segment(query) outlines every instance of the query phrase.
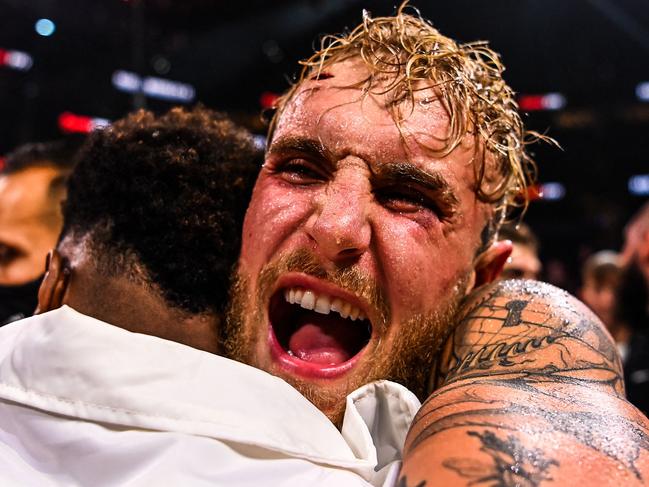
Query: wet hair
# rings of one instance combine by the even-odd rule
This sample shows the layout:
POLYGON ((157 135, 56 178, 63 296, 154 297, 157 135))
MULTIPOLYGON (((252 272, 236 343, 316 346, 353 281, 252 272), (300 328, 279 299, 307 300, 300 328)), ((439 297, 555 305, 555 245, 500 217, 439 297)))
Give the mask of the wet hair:
POLYGON ((119 275, 152 287, 172 306, 190 313, 220 312, 226 303, 231 270, 238 256, 242 221, 263 156, 255 146, 250 134, 230 121, 225 115, 199 107, 192 110, 176 108, 161 116, 141 110, 116 122, 110 127, 93 133, 82 150, 76 167, 68 182, 68 197, 63 206, 64 222, 61 240, 70 239, 76 244, 88 246, 99 273, 108 276, 119 275))
POLYGON ((11 153, 7 154, 1 174, 12 174, 27 169, 37 167, 53 167, 59 169, 63 173, 67 173, 73 169, 75 161, 75 157, 84 139, 82 136, 71 136, 67 138, 55 141, 32 143, 25 144, 14 149, 11 153))
POLYGON ((276 111, 270 126, 270 140, 275 126, 285 107, 306 80, 327 76, 327 69, 334 64, 351 59, 360 59, 368 69, 368 76, 356 86, 363 89, 363 96, 388 94, 393 101, 392 116, 400 130, 403 117, 394 108, 406 99, 414 110, 416 91, 432 87, 448 114, 450 122, 449 132, 442 150, 434 150, 441 155, 447 154, 457 148, 467 134, 472 134, 477 140, 474 168, 476 176, 476 194, 480 200, 495 205, 496 210, 493 223, 487 227, 488 240, 492 240, 507 210, 527 204, 526 187, 536 178, 536 165, 525 149, 528 144, 539 139, 551 139, 525 129, 519 113, 513 90, 506 84, 502 76, 504 67, 498 54, 489 48, 486 42, 459 43, 443 35, 413 9, 413 15, 405 13, 407 2, 403 2, 394 16, 372 18, 367 12, 363 12, 363 22, 349 33, 324 37, 319 50, 302 63, 304 67, 297 81, 276 103, 276 111))

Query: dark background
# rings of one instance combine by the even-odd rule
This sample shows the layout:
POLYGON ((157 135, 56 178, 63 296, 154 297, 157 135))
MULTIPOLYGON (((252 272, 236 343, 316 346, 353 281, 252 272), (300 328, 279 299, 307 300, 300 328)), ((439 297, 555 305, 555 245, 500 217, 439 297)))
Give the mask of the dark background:
MULTIPOLYGON (((0 156, 23 142, 54 139, 62 136, 56 120, 63 111, 115 120, 144 101, 146 107, 160 112, 173 104, 119 92, 111 85, 111 75, 118 69, 190 83, 196 88, 196 100, 210 107, 226 111, 260 134, 264 130, 259 117, 263 92, 281 93, 297 70, 296 61, 309 55, 320 34, 338 32, 359 23, 363 7, 376 16, 393 14, 395 2, 350 0, 307 1, 213 0, 0 0, 0 49, 13 49, 30 53, 35 63, 27 73, 0 67, 0 156), (57 29, 51 37, 40 37, 33 28, 39 17, 54 20, 57 29)), ((446 2, 421 0, 414 4, 445 34, 462 41, 488 39, 507 64, 506 80, 521 94, 561 92, 568 101, 563 111, 527 113, 528 126, 557 138, 564 150, 541 147, 535 150, 542 182, 559 181, 566 187, 566 197, 559 201, 536 201, 525 218, 541 238, 544 264, 559 260, 568 272, 565 280, 558 283, 574 292, 581 262, 592 251, 605 248, 620 249, 623 225, 646 198, 629 194, 627 184, 631 175, 649 173, 649 103, 638 102, 634 91, 638 83, 649 80, 649 3, 645 0, 458 0, 446 2)))

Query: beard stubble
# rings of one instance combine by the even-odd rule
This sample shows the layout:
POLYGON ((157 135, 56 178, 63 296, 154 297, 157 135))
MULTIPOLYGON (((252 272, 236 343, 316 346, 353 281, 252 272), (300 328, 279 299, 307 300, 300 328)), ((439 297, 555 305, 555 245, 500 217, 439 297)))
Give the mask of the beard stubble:
POLYGON ((453 323, 460 303, 466 293, 469 280, 468 275, 459 279, 446 300, 429 313, 415 315, 399 325, 400 331, 393 339, 388 349, 383 338, 388 330, 391 313, 385 293, 375 280, 363 275, 352 267, 331 271, 325 270, 311 253, 305 250, 300 250, 282 256, 275 262, 266 265, 260 273, 257 290, 250 289, 250 278, 238 269, 232 278, 230 302, 221 338, 224 345, 225 356, 252 366, 260 367, 255 355, 258 340, 263 340, 267 335, 259 330, 264 327, 265 305, 270 299, 270 293, 278 277, 287 272, 301 272, 330 282, 364 299, 376 309, 379 323, 372 323, 372 327, 378 331, 380 342, 373 354, 365 357, 361 374, 351 372, 344 384, 337 384, 333 391, 316 383, 291 375, 281 377, 295 388, 340 427, 344 414, 347 395, 363 385, 376 380, 389 380, 404 385, 423 401, 428 391, 429 379, 442 345, 454 328, 453 323))

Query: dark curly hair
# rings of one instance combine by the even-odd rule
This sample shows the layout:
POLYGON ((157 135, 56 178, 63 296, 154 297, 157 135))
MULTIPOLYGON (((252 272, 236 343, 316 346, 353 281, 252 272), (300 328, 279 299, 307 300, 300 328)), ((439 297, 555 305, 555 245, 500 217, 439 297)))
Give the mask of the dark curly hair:
POLYGON ((191 313, 222 310, 227 300, 229 277, 239 252, 242 221, 263 156, 248 132, 238 127, 224 115, 201 107, 190 110, 175 108, 159 117, 143 109, 115 123, 110 127, 93 133, 81 151, 75 169, 68 182, 68 196, 63 205, 64 223, 61 238, 88 245, 102 275, 125 275, 152 287, 171 305, 191 313))

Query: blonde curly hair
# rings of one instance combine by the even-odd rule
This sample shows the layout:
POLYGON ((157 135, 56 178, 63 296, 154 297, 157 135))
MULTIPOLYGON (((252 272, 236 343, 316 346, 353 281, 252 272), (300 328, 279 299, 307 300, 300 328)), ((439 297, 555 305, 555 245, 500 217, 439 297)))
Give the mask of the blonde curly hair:
MULTIPOLYGON (((449 117, 449 131, 442 150, 435 150, 443 155, 452 152, 468 133, 477 138, 476 150, 481 156, 475 158, 476 194, 481 201, 492 203, 496 206, 497 223, 490 233, 492 237, 508 209, 527 205, 527 186, 536 179, 536 165, 525 149, 528 144, 539 139, 551 141, 548 137, 526 130, 520 116, 514 92, 502 78, 504 68, 499 55, 488 47, 488 43, 483 41, 461 44, 443 35, 414 9, 412 14, 404 12, 408 5, 405 1, 394 16, 373 18, 364 10, 362 23, 347 34, 326 36, 322 39, 320 49, 305 61, 301 61, 303 68, 297 81, 276 103, 276 111, 270 125, 270 138, 284 108, 306 80, 317 78, 330 66, 349 59, 360 58, 368 68, 368 77, 360 82, 364 95, 389 95, 395 105, 404 100, 409 100, 411 108, 415 106, 414 95, 419 90, 433 88, 449 117), (487 165, 495 167, 495 171, 487 170, 487 165)), ((403 118, 394 110, 393 117, 398 128, 403 118)))

